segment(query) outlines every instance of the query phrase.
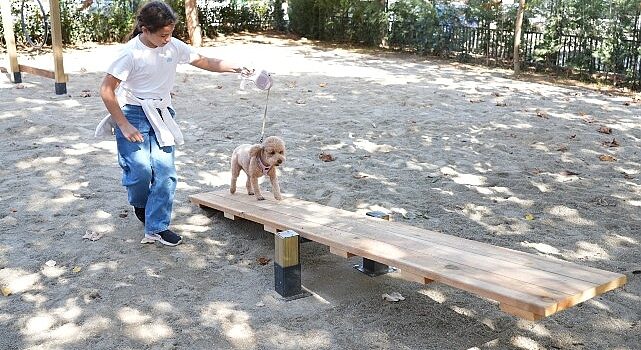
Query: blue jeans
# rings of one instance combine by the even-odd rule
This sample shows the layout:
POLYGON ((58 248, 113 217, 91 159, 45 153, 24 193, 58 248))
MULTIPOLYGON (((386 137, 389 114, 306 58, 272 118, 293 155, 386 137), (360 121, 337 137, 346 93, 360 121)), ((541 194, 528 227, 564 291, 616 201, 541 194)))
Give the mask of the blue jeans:
MULTIPOLYGON (((128 141, 119 129, 115 130, 118 153, 118 161, 123 171, 122 184, 127 188, 129 204, 138 208, 145 208, 145 234, 151 234, 158 233, 168 229, 170 224, 173 201, 177 182, 177 176, 174 161, 174 146, 160 147, 153 130, 141 106, 131 105, 126 105, 121 109, 129 122, 140 131, 144 139, 141 143, 128 141)), ((174 111, 170 109, 171 115, 175 116, 174 111)))

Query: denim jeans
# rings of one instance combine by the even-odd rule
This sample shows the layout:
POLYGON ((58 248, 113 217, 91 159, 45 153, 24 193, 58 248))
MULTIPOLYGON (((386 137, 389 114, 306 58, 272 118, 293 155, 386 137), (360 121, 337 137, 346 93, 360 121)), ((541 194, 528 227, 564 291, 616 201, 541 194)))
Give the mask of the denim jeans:
MULTIPOLYGON (((127 188, 129 204, 138 208, 145 208, 145 234, 151 234, 158 233, 168 229, 170 224, 173 201, 177 182, 177 176, 174 161, 174 146, 160 147, 158 143, 154 132, 141 106, 131 105, 125 105, 122 109, 128 121, 142 133, 144 141, 140 143, 128 141, 117 127, 115 130, 118 153, 118 161, 123 171, 122 184, 127 188)), ((175 116, 174 111, 170 109, 171 115, 175 116)))

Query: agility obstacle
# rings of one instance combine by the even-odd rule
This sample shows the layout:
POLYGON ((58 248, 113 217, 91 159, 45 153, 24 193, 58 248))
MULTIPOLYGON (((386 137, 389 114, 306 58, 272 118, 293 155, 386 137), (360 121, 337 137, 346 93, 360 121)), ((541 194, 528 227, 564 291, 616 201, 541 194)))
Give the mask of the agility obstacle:
POLYGON ((62 35, 60 17, 60 9, 59 0, 49 0, 50 8, 51 31, 52 39, 52 46, 54 61, 54 72, 43 69, 19 64, 16 46, 15 35, 13 29, 13 22, 11 14, 11 1, 0 1, 0 6, 2 13, 2 20, 9 62, 9 71, 13 83, 22 83, 22 72, 30 74, 36 75, 55 80, 55 94, 60 95, 67 93, 66 83, 69 77, 64 73, 63 54, 62 35))
MULTIPOLYGON (((299 234, 303 238, 328 246, 331 253, 347 258, 355 256, 362 256, 364 263, 361 267, 373 266, 379 272, 386 272, 389 265, 397 268, 402 278, 424 284, 436 281, 497 301, 504 312, 529 320, 538 320, 575 305, 625 284, 627 280, 625 275, 491 245, 419 228, 396 222, 384 220, 289 197, 279 201, 269 198, 259 202, 253 197, 239 192, 233 195, 227 191, 202 193, 190 196, 191 203, 221 211, 229 219, 242 218, 262 224, 265 230, 274 233, 291 230, 299 234)), ((299 265, 298 256, 290 258, 281 255, 288 251, 298 255, 298 249, 277 248, 284 239, 276 239, 278 261, 295 261, 280 268, 299 265)), ((288 277, 285 273, 275 277, 290 280, 279 282, 292 290, 300 290, 291 283, 301 279, 299 266, 288 277)))

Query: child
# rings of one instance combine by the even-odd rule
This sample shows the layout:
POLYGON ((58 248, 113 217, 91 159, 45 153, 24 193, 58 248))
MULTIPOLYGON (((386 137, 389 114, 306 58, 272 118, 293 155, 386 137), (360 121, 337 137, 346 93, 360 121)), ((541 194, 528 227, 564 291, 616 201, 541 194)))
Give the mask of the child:
POLYGON ((177 20, 172 8, 162 1, 150 1, 139 10, 134 29, 122 51, 109 67, 101 86, 101 97, 110 115, 103 120, 97 130, 112 127, 116 136, 119 164, 123 170, 122 184, 127 188, 129 201, 137 217, 145 226, 145 233, 141 243, 152 243, 156 241, 169 246, 176 246, 183 238, 169 229, 173 201, 177 180, 174 159, 174 146, 183 143, 182 135, 174 119, 175 113, 172 107, 170 93, 174 83, 177 64, 188 63, 199 68, 214 72, 230 72, 250 74, 250 70, 220 59, 203 57, 188 45, 171 36, 177 20))

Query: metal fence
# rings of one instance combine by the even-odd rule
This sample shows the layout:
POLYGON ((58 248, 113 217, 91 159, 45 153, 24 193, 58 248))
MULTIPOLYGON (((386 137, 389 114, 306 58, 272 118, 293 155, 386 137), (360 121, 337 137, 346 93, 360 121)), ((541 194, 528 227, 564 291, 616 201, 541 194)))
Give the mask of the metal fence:
MULTIPOLYGON (((545 34, 536 32, 524 32, 521 44, 521 59, 524 65, 537 68, 543 68, 580 74, 598 74, 637 90, 641 89, 641 41, 628 39, 615 43, 603 37, 585 37, 561 34, 555 40, 554 49, 541 53, 545 34)), ((459 26, 441 26, 437 31, 427 35, 428 41, 417 46, 416 41, 422 39, 415 37, 400 37, 391 32, 395 28, 393 22, 389 28, 390 47, 398 49, 420 51, 431 54, 454 56, 462 60, 477 60, 486 64, 511 65, 513 61, 514 32, 509 30, 459 26)))

